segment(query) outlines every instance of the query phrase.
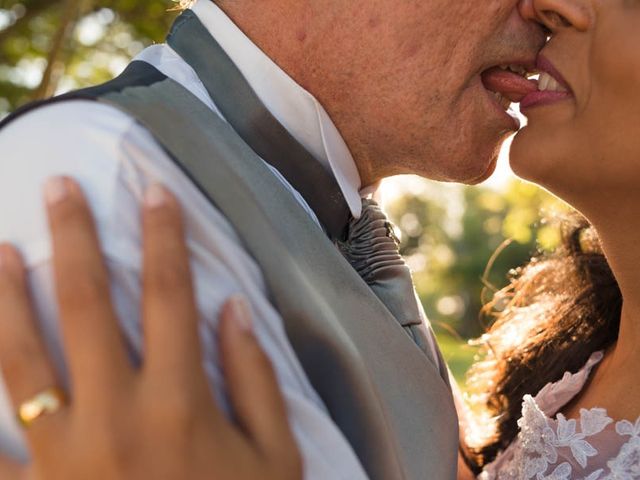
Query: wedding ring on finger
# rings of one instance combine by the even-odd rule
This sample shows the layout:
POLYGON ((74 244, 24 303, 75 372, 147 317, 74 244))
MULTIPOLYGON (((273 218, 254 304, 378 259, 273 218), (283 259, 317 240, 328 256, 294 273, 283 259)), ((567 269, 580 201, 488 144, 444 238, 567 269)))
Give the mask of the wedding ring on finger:
POLYGON ((19 423, 25 429, 29 428, 37 420, 42 417, 56 413, 66 404, 66 395, 59 387, 50 387, 37 394, 30 399, 20 404, 16 415, 19 423))

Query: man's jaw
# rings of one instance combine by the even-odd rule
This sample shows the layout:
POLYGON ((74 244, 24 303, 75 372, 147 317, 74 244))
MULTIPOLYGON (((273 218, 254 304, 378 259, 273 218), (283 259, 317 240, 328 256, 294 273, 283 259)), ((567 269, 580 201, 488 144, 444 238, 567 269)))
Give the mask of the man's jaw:
MULTIPOLYGON (((487 164, 482 163, 486 168, 481 172, 476 171, 474 175, 459 181, 466 184, 473 185, 480 183, 488 178, 495 170, 498 156, 499 146, 510 134, 518 130, 521 124, 515 111, 510 109, 512 103, 518 103, 525 97, 538 89, 537 81, 527 78, 536 71, 535 64, 535 55, 529 60, 507 60, 501 59, 499 64, 487 64, 475 74, 473 81, 473 92, 483 104, 483 118, 477 117, 477 122, 486 122, 486 128, 478 127, 488 136, 483 140, 475 139, 482 144, 491 141, 493 152, 489 153, 487 143, 487 151, 483 151, 487 164), (492 155, 490 163, 488 155, 492 155)), ((476 155, 480 154, 476 148, 476 155)))

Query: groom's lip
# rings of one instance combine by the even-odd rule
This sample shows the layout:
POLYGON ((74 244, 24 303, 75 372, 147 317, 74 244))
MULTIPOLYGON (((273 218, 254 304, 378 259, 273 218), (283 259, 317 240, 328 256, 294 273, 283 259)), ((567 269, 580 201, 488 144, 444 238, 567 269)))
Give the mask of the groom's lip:
POLYGON ((529 80, 526 76, 526 74, 518 73, 499 67, 495 67, 485 71, 482 75, 483 84, 488 91, 500 93, 504 97, 514 103, 520 102, 526 95, 537 90, 537 82, 533 80, 529 80))
POLYGON ((504 119, 504 125, 508 130, 517 131, 520 127, 520 122, 515 113, 510 110, 510 104, 517 102, 529 92, 537 89, 535 83, 526 78, 529 72, 535 70, 535 57, 531 59, 525 59, 511 60, 505 59, 498 64, 486 65, 479 73, 477 78, 481 88, 486 92, 489 102, 497 113, 504 119))
POLYGON ((481 78, 478 78, 477 85, 479 92, 483 92, 486 97, 486 102, 488 106, 501 121, 502 127, 505 131, 517 131, 520 127, 520 121, 509 108, 509 105, 503 100, 496 99, 496 94, 487 89, 483 84, 481 78))
POLYGON ((527 58, 519 57, 521 58, 502 59, 500 60, 496 59, 491 63, 484 65, 478 73, 483 80, 499 75, 506 80, 511 77, 519 79, 525 79, 536 71, 537 51, 535 55, 527 58))

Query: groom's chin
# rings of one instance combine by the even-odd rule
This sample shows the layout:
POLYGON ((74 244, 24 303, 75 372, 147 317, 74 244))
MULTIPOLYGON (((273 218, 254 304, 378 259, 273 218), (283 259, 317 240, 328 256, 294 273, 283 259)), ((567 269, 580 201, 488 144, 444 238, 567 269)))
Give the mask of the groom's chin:
POLYGON ((464 176, 459 176, 458 183, 469 185, 477 185, 487 180, 495 173, 500 153, 505 141, 513 134, 513 132, 503 131, 498 134, 493 133, 484 137, 476 138, 475 147, 468 153, 470 161, 466 163, 470 167, 464 176))
POLYGON ((487 155, 482 158, 482 164, 478 159, 475 164, 479 167, 473 172, 468 172, 468 174, 465 178, 458 180, 458 183, 469 185, 477 185, 487 180, 495 173, 499 156, 501 144, 500 143, 493 152, 487 155))
POLYGON ((470 185, 477 185, 485 181, 491 177, 495 173, 497 166, 498 159, 498 155, 496 154, 485 171, 477 177, 463 183, 470 185))

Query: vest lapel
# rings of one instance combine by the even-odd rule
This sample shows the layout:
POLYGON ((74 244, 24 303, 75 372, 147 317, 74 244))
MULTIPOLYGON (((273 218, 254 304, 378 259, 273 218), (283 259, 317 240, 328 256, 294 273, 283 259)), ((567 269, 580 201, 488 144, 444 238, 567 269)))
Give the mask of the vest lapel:
POLYGON ((193 12, 186 10, 175 22, 167 39, 167 43, 193 68, 224 117, 246 143, 264 160, 278 170, 305 199, 314 211, 330 236, 335 239, 343 238, 350 214, 346 201, 334 175, 305 149, 269 112, 232 61, 193 12))

